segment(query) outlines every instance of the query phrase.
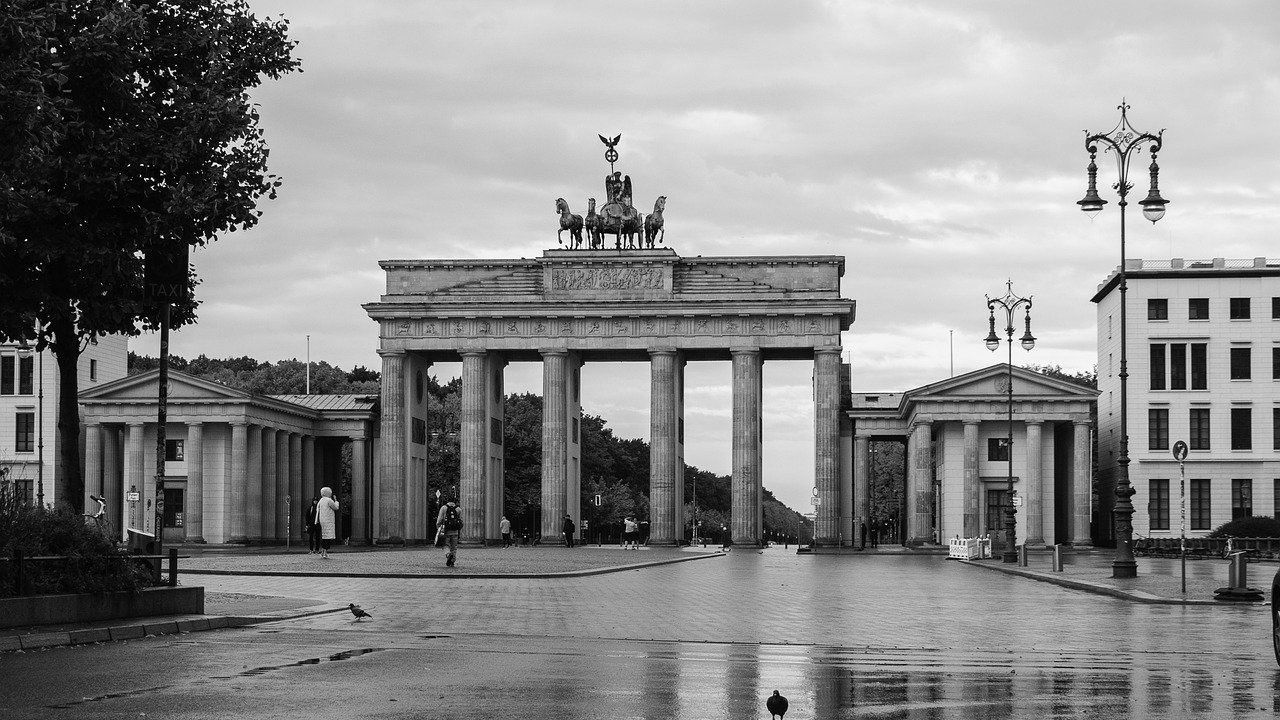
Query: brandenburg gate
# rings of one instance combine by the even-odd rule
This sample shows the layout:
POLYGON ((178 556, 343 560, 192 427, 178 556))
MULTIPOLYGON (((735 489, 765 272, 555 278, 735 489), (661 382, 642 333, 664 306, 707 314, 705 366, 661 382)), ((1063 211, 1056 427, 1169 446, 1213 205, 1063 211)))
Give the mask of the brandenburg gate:
POLYGON ((540 258, 503 260, 390 260, 379 263, 386 273, 386 294, 363 308, 379 323, 382 372, 380 469, 373 520, 376 538, 425 539, 429 525, 425 482, 427 458, 425 374, 432 362, 462 362, 460 505, 464 515, 463 541, 496 542, 503 509, 503 372, 509 361, 538 361, 543 365, 542 538, 554 543, 565 513, 580 521, 580 368, 591 361, 648 361, 651 369, 650 543, 677 544, 684 535, 684 366, 691 361, 729 359, 732 363, 732 540, 739 544, 762 542, 762 365, 770 359, 812 359, 815 412, 815 483, 819 500, 815 533, 818 544, 836 542, 840 532, 840 333, 854 322, 855 302, 839 295, 845 260, 839 256, 681 257, 668 248, 634 249, 547 250, 540 258))

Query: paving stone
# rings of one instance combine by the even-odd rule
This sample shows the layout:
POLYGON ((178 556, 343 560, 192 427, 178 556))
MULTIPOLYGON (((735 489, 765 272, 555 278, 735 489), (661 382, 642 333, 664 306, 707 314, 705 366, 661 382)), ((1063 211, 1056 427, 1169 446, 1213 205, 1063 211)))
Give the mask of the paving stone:
POLYGON ((145 636, 144 628, 140 625, 123 625, 121 626, 114 626, 110 628, 111 639, 115 641, 141 638, 145 636))
POLYGON ((69 631, 70 644, 80 644, 96 642, 106 642, 111 640, 111 635, 110 628, 103 627, 69 631))
POLYGON ((22 649, 31 649, 35 648, 68 645, 71 644, 68 632, 54 632, 52 633, 35 633, 21 636, 21 645, 22 649))
POLYGON ((157 622, 155 623, 148 623, 144 625, 144 631, 146 635, 160 635, 175 634, 179 632, 177 622, 157 622))

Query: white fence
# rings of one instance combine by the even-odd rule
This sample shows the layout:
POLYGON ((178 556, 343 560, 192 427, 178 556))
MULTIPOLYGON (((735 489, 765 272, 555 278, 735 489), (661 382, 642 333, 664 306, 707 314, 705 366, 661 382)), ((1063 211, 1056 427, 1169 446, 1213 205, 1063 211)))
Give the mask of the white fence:
POLYGON ((954 538, 949 541, 949 558, 970 560, 991 557, 991 544, 988 536, 974 538, 954 538))

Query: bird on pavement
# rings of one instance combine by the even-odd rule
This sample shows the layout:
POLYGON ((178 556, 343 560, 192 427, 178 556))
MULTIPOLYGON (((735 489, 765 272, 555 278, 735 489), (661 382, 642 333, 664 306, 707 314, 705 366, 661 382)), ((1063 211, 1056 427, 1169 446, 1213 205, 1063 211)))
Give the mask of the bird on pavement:
POLYGON ((349 609, 355 617, 357 621, 367 617, 372 618, 373 616, 365 611, 360 607, 352 603, 353 604, 349 604, 349 609))
POLYGON ((775 690, 772 696, 768 697, 766 701, 766 707, 771 714, 771 718, 775 716, 780 719, 783 718, 788 708, 788 702, 785 696, 780 695, 779 691, 775 690))

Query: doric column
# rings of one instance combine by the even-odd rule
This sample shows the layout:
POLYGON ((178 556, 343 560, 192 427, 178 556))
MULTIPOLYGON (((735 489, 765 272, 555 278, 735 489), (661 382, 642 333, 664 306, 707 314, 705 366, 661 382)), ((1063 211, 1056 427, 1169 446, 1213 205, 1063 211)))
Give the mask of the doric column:
POLYGON ((309 503, 303 501, 303 440, 304 436, 300 433, 290 433, 290 471, 289 475, 288 504, 282 503, 285 520, 282 525, 288 530, 290 540, 299 540, 302 536, 301 521, 303 512, 309 503))
POLYGON ((405 410, 405 382, 404 375, 405 355, 403 351, 379 351, 382 356, 381 401, 381 451, 379 455, 380 475, 377 537, 384 539, 394 536, 403 538, 407 537, 405 497, 407 440, 405 410))
POLYGON ((250 428, 250 466, 245 503, 246 535, 249 542, 260 543, 266 535, 266 524, 270 515, 264 509, 265 487, 274 487, 275 450, 276 452, 275 429, 259 426, 250 428))
POLYGON ((674 506, 678 456, 677 449, 678 422, 676 409, 676 380, 678 357, 675 348, 649 350, 651 374, 650 493, 650 543, 656 545, 669 545, 677 542, 676 514, 674 506))
POLYGON ((485 538, 485 515, 488 444, 488 392, 485 368, 486 350, 464 350, 461 387, 460 488, 460 505, 463 522, 460 539, 469 542, 483 542, 485 538))
POLYGON ((249 432, 249 425, 245 422, 231 422, 231 464, 230 481, 226 501, 224 517, 226 518, 226 542, 246 542, 245 499, 248 493, 249 469, 257 466, 257 459, 250 457, 249 446, 260 447, 260 431, 249 432), (251 443, 249 438, 258 436, 259 441, 251 443))
POLYGON ((116 427, 107 425, 104 429, 103 452, 104 498, 108 504, 108 512, 112 514, 112 519, 119 537, 123 538, 128 517, 122 485, 124 481, 121 459, 120 433, 116 427))
POLYGON ((1083 420, 1073 422, 1072 503, 1071 519, 1072 527, 1072 536, 1068 539, 1077 547, 1087 547, 1092 545, 1091 529, 1092 499, 1092 482, 1091 423, 1083 420))
POLYGON ((1026 423, 1027 442, 1024 458, 1027 479, 1024 491, 1026 495, 1026 533, 1024 542, 1028 545, 1045 545, 1044 532, 1042 470, 1041 458, 1042 454, 1042 422, 1031 421, 1026 423))
POLYGON ((186 506, 184 523, 185 542, 204 543, 204 520, 205 494, 203 446, 203 423, 192 422, 187 424, 187 434, 185 452, 187 471, 186 506))
POLYGON ((870 435, 855 432, 853 446, 853 488, 854 500, 853 515, 855 520, 854 533, 860 543, 860 524, 866 522, 869 534, 872 524, 870 499, 871 483, 871 468, 870 435))
POLYGON ((90 495, 102 496, 103 490, 102 435, 102 427, 98 422, 85 424, 84 487, 83 507, 87 513, 96 512, 98 504, 90 499, 90 495))
POLYGON ((856 496, 853 485, 854 450, 853 421, 842 411, 839 415, 839 446, 838 483, 840 503, 839 520, 839 532, 843 546, 853 546, 857 544, 858 534, 858 516, 855 512, 856 496))
POLYGON ((732 365, 732 432, 731 535, 733 544, 758 545, 761 539, 760 517, 761 505, 761 451, 762 365, 760 349, 731 349, 732 365))
POLYGON ((912 427, 908 443, 909 467, 909 480, 912 490, 912 499, 908 509, 908 541, 912 544, 933 543, 932 523, 933 509, 932 468, 932 426, 929 421, 915 423, 912 427))
POLYGON ((541 531, 543 544, 553 544, 562 543, 561 524, 563 516, 567 511, 567 454, 564 441, 569 431, 565 401, 568 379, 568 352, 563 350, 542 350, 543 376, 542 479, 542 510, 541 531))
POLYGON ((822 545, 836 545, 840 542, 839 531, 840 495, 839 480, 839 449, 840 365, 841 349, 837 347, 815 349, 814 370, 815 434, 815 483, 820 504, 816 507, 815 543, 822 545))
MULTIPOLYGON (((263 535, 265 541, 283 540, 283 531, 280 508, 288 489, 289 457, 288 431, 276 429, 274 439, 275 443, 274 470, 264 483, 263 522, 263 535)), ((270 464, 266 469, 273 470, 270 464)), ((340 488, 335 488, 336 495, 340 488)))
POLYGON ((368 500, 369 488, 367 466, 366 439, 359 437, 352 440, 352 477, 351 516, 352 520, 351 537, 353 542, 364 543, 369 540, 368 509, 368 500))
POLYGON ((963 532, 965 538, 973 538, 978 536, 980 525, 980 516, 979 421, 966 419, 963 423, 963 532))
MULTIPOLYGON (((140 498, 145 497, 146 477, 144 465, 144 424, 140 421, 127 423, 126 430, 124 468, 123 474, 124 478, 125 492, 138 492, 140 498)), ((145 531, 145 516, 148 512, 144 500, 140 499, 130 507, 126 522, 128 527, 145 531)))
MULTIPOLYGON (((315 492, 316 472, 315 454, 316 438, 312 435, 305 435, 302 439, 302 454, 301 487, 298 494, 301 507, 295 507, 295 524, 300 523, 303 514, 315 492)), ((300 532, 300 537, 305 534, 300 532)))

